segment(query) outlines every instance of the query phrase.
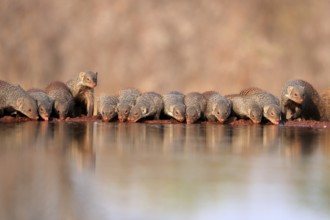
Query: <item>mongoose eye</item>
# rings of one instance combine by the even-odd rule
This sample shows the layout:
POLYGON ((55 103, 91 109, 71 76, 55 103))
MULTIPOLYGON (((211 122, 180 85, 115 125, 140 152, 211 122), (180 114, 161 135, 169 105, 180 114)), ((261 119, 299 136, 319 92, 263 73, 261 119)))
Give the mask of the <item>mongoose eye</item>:
POLYGON ((28 112, 31 112, 33 110, 29 109, 28 108, 28 112))
POLYGON ((126 109, 125 114, 128 114, 128 110, 127 111, 126 109))
POLYGON ((133 115, 138 116, 140 114, 137 112, 133 115))
POLYGON ((105 114, 103 110, 102 112, 103 116, 105 114))
POLYGON ((294 97, 297 97, 298 96, 297 93, 294 93, 294 97))
POLYGON ((42 108, 40 108, 40 112, 42 112, 43 114, 44 110, 43 108, 42 108))
POLYGON ((275 113, 271 112, 271 116, 274 116, 274 114, 275 113))

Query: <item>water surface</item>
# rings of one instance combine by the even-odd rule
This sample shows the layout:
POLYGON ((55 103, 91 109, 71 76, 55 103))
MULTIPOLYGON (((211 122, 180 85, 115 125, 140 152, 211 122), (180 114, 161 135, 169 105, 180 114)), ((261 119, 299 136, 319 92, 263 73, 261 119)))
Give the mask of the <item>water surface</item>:
POLYGON ((330 129, 287 128, 270 125, 234 126, 225 125, 143 124, 84 122, 25 122, 23 123, 0 123, 0 219, 82 219, 130 219, 134 220, 181 219, 201 220, 236 219, 330 219, 330 129))

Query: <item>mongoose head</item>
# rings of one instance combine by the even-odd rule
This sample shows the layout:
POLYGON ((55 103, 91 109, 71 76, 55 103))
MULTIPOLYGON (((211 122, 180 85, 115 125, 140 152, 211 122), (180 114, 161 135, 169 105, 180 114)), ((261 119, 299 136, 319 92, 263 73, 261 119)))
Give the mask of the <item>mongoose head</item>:
POLYGON ((115 107, 113 106, 106 106, 101 109, 100 110, 100 114, 101 114, 103 122, 104 121, 110 121, 112 119, 117 116, 117 112, 115 107))
POLYGON ((90 88, 95 88, 97 85, 97 74, 98 74, 97 72, 87 71, 85 72, 80 72, 79 75, 79 79, 82 85, 90 88))
POLYGON ((122 122, 126 121, 130 112, 131 108, 131 106, 127 104, 121 103, 120 102, 117 106, 117 110, 118 116, 119 121, 122 122))
POLYGON ((25 97, 19 97, 16 102, 16 110, 17 110, 25 115, 31 119, 36 120, 39 118, 38 115, 37 103, 32 97, 28 96, 23 96, 25 97))
POLYGON ((287 91, 287 93, 285 95, 287 98, 299 104, 301 104, 305 98, 305 96, 304 87, 302 86, 297 85, 295 86, 288 86, 287 91))
POLYGON ((71 107, 67 102, 62 102, 58 100, 55 100, 54 103, 54 112, 57 117, 61 120, 63 120, 67 117, 68 117, 70 113, 71 107))
POLYGON ((229 116, 231 112, 231 102, 229 101, 223 101, 225 102, 218 103, 214 105, 212 110, 213 114, 217 119, 219 122, 223 123, 229 116))
POLYGON ((136 105, 132 107, 128 117, 128 121, 131 122, 136 122, 142 118, 147 116, 148 112, 148 111, 147 107, 143 106, 136 105))
POLYGON ((40 103, 38 107, 38 111, 39 115, 43 120, 47 121, 49 120, 49 116, 50 116, 52 112, 52 108, 53 104, 52 102, 47 103, 45 102, 41 103, 40 103))
POLYGON ((248 108, 248 115, 247 115, 253 122, 254 123, 260 123, 262 118, 262 109, 257 105, 253 105, 248 108))
POLYGON ((263 108, 263 116, 273 123, 274 124, 279 124, 281 117, 281 110, 279 106, 275 105, 268 105, 263 108))
POLYGON ((183 122, 185 119, 186 108, 185 105, 176 105, 174 106, 173 106, 171 110, 172 110, 172 117, 179 121, 179 122, 183 122))
POLYGON ((188 107, 186 110, 186 120, 187 124, 191 124, 195 122, 200 118, 201 114, 196 108, 192 107, 188 107))

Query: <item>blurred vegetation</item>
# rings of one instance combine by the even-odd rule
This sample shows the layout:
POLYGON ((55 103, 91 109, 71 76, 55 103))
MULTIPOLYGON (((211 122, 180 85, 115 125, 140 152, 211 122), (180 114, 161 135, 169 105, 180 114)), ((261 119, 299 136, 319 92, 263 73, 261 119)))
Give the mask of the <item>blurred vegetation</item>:
POLYGON ((284 82, 289 79, 298 78, 307 80, 320 90, 330 85, 330 2, 326 0, 253 0, 249 1, 229 0, 210 0, 206 1, 190 0, 141 0, 137 1, 123 0, 80 1, 76 0, 32 0, 28 1, 14 0, 1 0, 0 5, 0 79, 16 84, 20 84, 27 89, 31 87, 43 88, 52 80, 66 81, 82 70, 91 69, 99 72, 99 85, 96 93, 114 93, 123 88, 135 87, 143 91, 155 90, 162 93, 172 90, 179 90, 184 92, 195 91, 216 90, 224 94, 236 92, 244 87, 257 86, 268 90, 278 95, 284 82))

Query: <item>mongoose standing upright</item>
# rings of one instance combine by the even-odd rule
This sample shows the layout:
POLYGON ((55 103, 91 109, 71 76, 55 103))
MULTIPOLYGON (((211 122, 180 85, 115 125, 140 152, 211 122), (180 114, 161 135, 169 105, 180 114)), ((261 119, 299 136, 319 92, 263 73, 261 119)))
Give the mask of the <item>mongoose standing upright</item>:
POLYGON ((116 117, 117 115, 117 110, 118 98, 114 96, 100 96, 97 100, 97 114, 102 117, 103 121, 109 121, 116 117))
POLYGON ((204 114, 208 121, 214 122, 218 121, 222 123, 228 118, 231 112, 232 105, 230 100, 225 97, 220 95, 218 92, 212 91, 208 91, 203 93, 203 94, 206 99, 207 103, 205 111, 205 114, 204 114))
POLYGON ((321 120, 324 121, 330 121, 330 88, 328 88, 322 92, 321 97, 320 105, 321 115, 321 120))
POLYGON ((38 89, 30 89, 27 91, 30 96, 35 99, 37 103, 39 116, 43 119, 43 120, 48 121, 50 116, 52 112, 53 102, 49 97, 44 90, 38 89))
POLYGON ((184 100, 184 102, 186 106, 186 120, 187 124, 191 124, 196 122, 196 121, 204 116, 204 112, 206 107, 206 101, 205 97, 201 94, 197 92, 192 92, 185 95, 184 100))
POLYGON ((19 86, 15 86, 8 83, 4 81, 0 80, 0 109, 2 113, 5 109, 13 109, 20 112, 25 115, 31 119, 36 120, 38 119, 38 115, 37 104, 35 100, 24 90, 19 86))
POLYGON ((247 88, 241 91, 240 94, 245 96, 249 96, 255 100, 263 110, 263 116, 274 124, 279 124, 279 123, 281 119, 281 112, 280 103, 279 99, 272 94, 263 90, 259 88, 253 87, 249 88, 247 88))
POLYGON ((89 71, 85 71, 87 72, 81 72, 74 78, 70 80, 66 83, 70 90, 74 98, 74 111, 76 116, 80 115, 81 114, 85 114, 88 116, 92 116, 94 112, 94 89, 97 85, 97 72, 89 71))
POLYGON ((126 121, 132 107, 133 106, 135 105, 137 97, 138 98, 141 94, 139 90, 130 88, 128 89, 126 89, 119 91, 118 101, 119 100, 117 107, 118 118, 120 122, 122 122, 126 121))
POLYGON ((320 120, 320 111, 319 107, 320 101, 320 97, 317 91, 313 87, 312 85, 305 81, 301 80, 290 80, 282 87, 281 102, 281 109, 283 118, 290 120, 296 119, 298 118, 320 120))
POLYGON ((159 118, 164 106, 162 98, 162 96, 157 93, 153 92, 146 92, 137 98, 136 103, 131 109, 128 119, 129 122, 136 122, 141 119, 144 118, 148 117, 152 117, 156 120, 159 120, 159 118))
POLYGON ((232 103, 232 112, 234 116, 238 116, 240 118, 247 118, 251 119, 254 123, 260 123, 262 118, 262 110, 258 103, 255 100, 249 96, 235 95, 229 95, 224 97, 227 97, 232 103))
POLYGON ((74 100, 69 88, 62 82, 56 81, 51 83, 47 86, 45 90, 47 94, 53 102, 53 115, 57 117, 61 120, 63 120, 67 117, 72 115, 74 100))
POLYGON ((185 113, 186 107, 184 103, 184 94, 181 93, 176 91, 172 91, 168 93, 164 95, 163 94, 164 108, 164 113, 169 116, 174 118, 175 119, 180 122, 183 122, 185 119, 185 113))

